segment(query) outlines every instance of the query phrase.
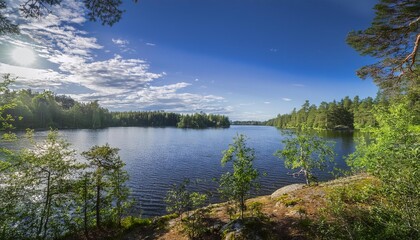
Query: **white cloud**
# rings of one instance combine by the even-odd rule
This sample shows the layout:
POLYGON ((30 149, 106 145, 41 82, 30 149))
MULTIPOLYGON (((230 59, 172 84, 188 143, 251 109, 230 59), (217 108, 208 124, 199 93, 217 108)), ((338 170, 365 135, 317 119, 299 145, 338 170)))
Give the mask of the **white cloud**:
POLYGON ((147 109, 145 110, 156 109, 169 110, 179 112, 189 113, 203 111, 217 113, 228 113, 229 109, 220 106, 220 103, 224 102, 224 98, 219 96, 194 94, 190 93, 178 93, 178 90, 188 87, 190 84, 183 82, 179 83, 161 86, 149 86, 132 92, 102 93, 71 95, 76 99, 83 101, 90 101, 98 98, 100 102, 114 109, 147 109))
POLYGON ((288 102, 293 100, 289 98, 282 98, 282 100, 288 102))
POLYGON ((265 102, 263 103, 265 104, 271 104, 271 102, 267 101, 265 102))
POLYGON ((117 45, 121 46, 125 46, 129 44, 129 41, 127 40, 119 39, 121 38, 116 39, 112 38, 112 42, 117 45))
POLYGON ((131 43, 129 41, 121 38, 117 38, 115 39, 113 38, 111 39, 114 44, 117 45, 120 50, 125 53, 135 53, 135 50, 127 46, 131 43))
POLYGON ((272 48, 268 50, 271 52, 275 52, 274 53, 279 51, 280 50, 276 48, 272 48))
MULTIPOLYGON (((50 89, 53 85, 55 89, 62 89, 75 84, 87 90, 83 94, 71 89, 65 89, 76 99, 82 101, 99 100, 102 105, 108 108, 126 110, 130 109, 137 110, 150 110, 161 109, 169 111, 188 112, 201 111, 219 113, 226 113, 230 111, 228 107, 224 107, 225 101, 223 97, 207 94, 188 93, 188 88, 191 84, 183 82, 156 86, 154 81, 165 76, 165 72, 157 73, 151 72, 149 63, 144 60, 135 58, 125 58, 119 55, 115 55, 111 58, 97 61, 97 56, 103 49, 97 38, 93 37, 87 32, 79 29, 86 20, 84 16, 85 11, 82 2, 71 0, 64 0, 61 5, 52 7, 52 14, 40 19, 19 19, 22 34, 18 37, 0 36, 0 48, 7 46, 18 46, 31 48, 36 52, 39 58, 48 63, 49 68, 22 67, 13 65, 7 62, 0 62, 0 73, 11 73, 18 77, 18 84, 22 87, 29 87, 50 89)), ((129 41, 121 38, 115 38, 111 40, 123 51, 128 48, 129 41)), ((12 5, 17 8, 20 2, 16 1, 12 5)))
POLYGON ((45 87, 58 86, 63 83, 59 80, 67 76, 50 69, 40 69, 25 67, 17 66, 1 63, 0 64, 0 73, 9 73, 15 76, 19 76, 17 83, 18 85, 26 87, 35 87, 33 88, 45 87))
POLYGON ((146 46, 156 46, 156 44, 148 42, 144 44, 148 45, 146 46))

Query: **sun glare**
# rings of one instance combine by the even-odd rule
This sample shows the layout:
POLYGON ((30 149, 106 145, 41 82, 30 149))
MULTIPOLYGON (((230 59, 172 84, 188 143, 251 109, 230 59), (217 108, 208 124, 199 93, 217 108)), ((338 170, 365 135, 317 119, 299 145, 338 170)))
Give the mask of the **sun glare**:
POLYGON ((19 64, 21 65, 28 66, 34 63, 36 59, 36 57, 34 51, 28 48, 18 47, 12 51, 11 56, 13 60, 14 61, 19 64))

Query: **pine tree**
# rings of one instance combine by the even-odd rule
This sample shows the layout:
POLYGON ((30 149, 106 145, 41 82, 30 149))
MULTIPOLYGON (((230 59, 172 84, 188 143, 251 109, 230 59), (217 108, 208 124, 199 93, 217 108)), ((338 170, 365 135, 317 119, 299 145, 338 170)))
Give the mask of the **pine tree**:
POLYGON ((358 76, 364 79, 369 78, 373 78, 374 82, 383 90, 388 94, 393 95, 407 92, 418 91, 418 87, 420 83, 420 71, 417 58, 420 42, 420 5, 418 0, 381 0, 375 6, 376 14, 371 26, 365 30, 350 32, 347 38, 347 43, 363 55, 368 55, 377 58, 379 62, 365 66, 357 71, 358 76))

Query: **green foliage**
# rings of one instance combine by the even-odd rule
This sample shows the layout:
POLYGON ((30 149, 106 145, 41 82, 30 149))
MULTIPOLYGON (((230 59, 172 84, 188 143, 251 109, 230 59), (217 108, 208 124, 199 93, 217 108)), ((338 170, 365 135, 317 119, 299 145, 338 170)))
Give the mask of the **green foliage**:
POLYGON ((0 82, 0 131, 5 132, 1 137, 4 140, 10 140, 14 139, 14 135, 10 133, 10 130, 13 130, 15 128, 13 124, 14 123, 16 119, 8 112, 12 110, 16 107, 16 103, 13 98, 9 95, 10 91, 8 87, 15 79, 11 78, 10 74, 6 74, 2 76, 2 82, 0 82))
MULTIPOLYGON (((90 21, 100 21, 103 25, 107 25, 111 26, 116 23, 120 20, 125 10, 121 9, 122 0, 94 1, 96 0, 84 0, 82 1, 85 6, 88 17, 90 21)), ((60 0, 24 0, 20 5, 20 12, 27 18, 38 18, 43 17, 47 15, 51 12, 50 6, 59 5, 64 1, 60 0)), ((0 35, 4 34, 17 33, 19 32, 18 26, 12 23, 10 19, 6 18, 4 15, 0 14, 0 35)), ((5 0, 0 0, 0 10, 5 9, 7 6, 5 0)), ((139 0, 134 0, 132 1, 136 2, 139 0)))
MULTIPOLYGON (((372 77, 385 93, 393 95, 391 104, 375 104, 372 108, 370 103, 364 106, 360 103, 358 109, 368 108, 373 114, 375 124, 368 124, 369 136, 360 138, 355 152, 348 157, 348 164, 356 171, 366 171, 381 180, 381 184, 372 186, 368 184, 362 184, 362 187, 354 186, 338 189, 329 194, 329 204, 326 211, 328 216, 324 218, 318 226, 317 231, 321 233, 323 237, 332 237, 338 239, 419 239, 420 224, 420 201, 419 174, 420 145, 419 108, 418 65, 415 61, 416 51, 409 55, 410 44, 414 44, 414 38, 417 33, 419 19, 418 15, 419 5, 415 5, 415 1, 387 1, 383 0, 376 7, 377 15, 371 27, 365 31, 354 32, 350 34, 348 40, 351 45, 363 54, 371 55, 381 59, 378 63, 364 67, 359 72, 360 77, 372 77)), ((372 120, 366 121, 362 110, 354 115, 356 127, 364 125, 372 120)), ((378 95, 377 99, 385 99, 378 95)), ((417 45, 419 39, 417 34, 417 45)))
POLYGON ((386 92, 393 95, 410 92, 419 86, 420 75, 420 71, 416 57, 418 53, 418 47, 420 43, 420 18, 419 14, 420 10, 420 6, 417 0, 382 0, 375 5, 376 15, 370 27, 365 30, 350 32, 347 38, 347 43, 361 54, 371 56, 377 58, 379 62, 365 66, 358 70, 357 73, 363 79, 371 77, 380 88, 386 92))
POLYGON ((187 234, 190 239, 196 239, 200 237, 209 230, 205 219, 208 215, 210 211, 208 208, 202 208, 205 204, 207 200, 207 195, 194 192, 190 194, 191 204, 192 208, 197 210, 192 211, 186 218, 182 219, 183 227, 183 231, 187 234))
POLYGON ((177 184, 173 184, 171 188, 167 193, 166 197, 165 198, 166 206, 166 210, 170 213, 175 213, 182 218, 182 213, 183 213, 192 209, 192 203, 191 194, 193 194, 189 192, 187 188, 190 183, 190 179, 184 179, 183 183, 177 184))
MULTIPOLYGON (((0 216, 0 239, 54 239, 83 230, 87 237, 89 230, 95 227, 99 227, 101 222, 94 222, 96 210, 99 210, 101 216, 109 223, 120 225, 123 216, 130 202, 128 198, 128 188, 124 185, 128 178, 126 172, 122 169, 124 165, 117 155, 117 150, 108 146, 95 148, 94 154, 88 156, 95 158, 91 166, 78 162, 75 157, 75 151, 70 148, 70 144, 59 138, 57 131, 51 131, 45 141, 36 143, 32 140, 33 146, 16 155, 11 159, 6 159, 9 163, 7 167, 0 169, 0 216), (101 171, 90 172, 97 162, 101 162, 101 171), (97 201, 98 179, 100 179, 100 205, 97 201)), ((28 131, 29 137, 33 131, 28 131)))
POLYGON ((121 221, 121 227, 126 230, 128 230, 138 227, 150 226, 153 222, 151 219, 144 219, 131 216, 130 216, 123 218, 121 221))
POLYGON ((112 121, 111 126, 140 126, 149 127, 147 126, 156 127, 166 127, 164 126, 176 127, 180 120, 181 115, 174 113, 169 113, 162 111, 155 111, 151 112, 111 112, 112 121))
POLYGON ((4 218, 0 223, 3 233, 3 237, 7 239, 12 238, 38 238, 42 239, 49 238, 60 235, 68 231, 67 222, 69 220, 69 209, 72 205, 74 197, 72 189, 77 172, 82 166, 76 162, 74 150, 70 149, 68 143, 62 140, 57 137, 57 132, 52 131, 44 142, 36 144, 30 149, 24 150, 19 159, 9 168, 1 172, 1 177, 4 181, 0 189, 1 198, 0 209, 1 214, 4 218))
POLYGON ((187 234, 190 239, 194 239, 199 237, 207 231, 207 225, 205 221, 204 221, 207 216, 210 210, 206 208, 201 208, 207 203, 208 197, 206 194, 202 194, 197 192, 191 192, 187 189, 190 183, 190 179, 186 179, 180 184, 174 184, 167 194, 165 201, 167 205, 167 210, 168 212, 177 214, 180 217, 183 224, 183 232, 187 234), (183 218, 183 212, 187 212, 187 216, 183 218))
POLYGON ((354 97, 352 101, 349 97, 342 98, 338 103, 335 101, 328 103, 323 101, 319 106, 313 105, 309 105, 309 101, 306 101, 299 110, 294 109, 290 114, 279 115, 275 118, 267 121, 266 125, 274 126, 282 129, 293 128, 300 128, 304 126, 315 129, 361 129, 376 126, 376 122, 372 112, 375 105, 387 105, 389 100, 379 93, 378 94, 377 98, 373 99, 370 97, 360 100, 358 96, 354 97))
POLYGON ((89 151, 83 152, 82 154, 88 161, 89 166, 93 169, 92 175, 94 180, 95 196, 95 208, 96 226, 101 227, 103 217, 106 222, 111 222, 116 223, 120 226, 123 215, 129 206, 128 198, 129 190, 125 183, 129 179, 127 172, 122 168, 126 165, 120 158, 118 154, 119 149, 113 148, 107 144, 103 146, 92 146, 89 151))
POLYGON ((262 210, 263 204, 260 202, 252 202, 253 203, 249 204, 249 206, 248 208, 250 212, 252 217, 254 217, 263 218, 264 216, 263 212, 262 214, 262 210))
POLYGON ((228 202, 225 206, 226 213, 228 214, 230 220, 233 220, 237 218, 238 217, 237 213, 238 207, 235 205, 233 205, 229 203, 228 202))
POLYGON ((293 176, 297 176, 303 174, 308 185, 312 182, 317 180, 313 173, 314 169, 324 170, 329 162, 333 162, 335 154, 330 142, 328 142, 304 130, 302 131, 297 131, 295 137, 289 137, 282 141, 284 145, 283 150, 279 150, 274 154, 284 160, 285 167, 291 169, 299 169, 298 172, 293 173, 293 176))
POLYGON ((74 211, 73 222, 70 223, 73 229, 83 228, 85 235, 88 236, 88 230, 94 227, 95 223, 93 220, 95 216, 93 209, 95 209, 95 200, 94 202, 95 194, 95 189, 94 180, 91 172, 85 171, 84 173, 80 173, 79 177, 75 182, 73 187, 75 192, 74 201, 74 211))
POLYGON ((331 239, 400 239, 418 239, 418 233, 412 232, 406 228, 406 220, 400 212, 386 206, 389 197, 381 190, 382 182, 369 178, 364 180, 341 186, 335 186, 328 189, 326 194, 327 204, 321 212, 320 218, 312 223, 312 233, 318 238, 322 239, 326 238, 331 239))
POLYGON ((250 125, 261 126, 266 125, 266 122, 262 121, 257 121, 254 120, 250 121, 233 121, 232 124, 235 125, 250 125))
POLYGON ((169 221, 178 217, 178 215, 174 213, 173 214, 169 214, 159 217, 156 218, 158 219, 154 219, 155 222, 159 228, 163 228, 169 221))
MULTIPOLYGON (((110 112, 99 105, 98 101, 94 101, 89 103, 80 103, 67 96, 56 95, 48 90, 41 93, 32 92, 31 90, 9 91, 3 91, 2 96, 8 100, 9 107, 5 108, 1 117, 8 117, 7 121, 1 121, 6 124, 13 120, 14 127, 18 129, 23 129, 30 128, 34 129, 59 128, 99 128, 121 126, 164 127, 166 126, 186 128, 228 127, 230 124, 229 120, 226 116, 210 114, 198 113, 191 115, 184 115, 159 111, 135 112, 131 111, 127 112, 110 112), (20 117, 20 121, 15 121, 20 117)), ((7 79, 11 79, 7 74, 7 79)))
MULTIPOLYGON (((327 212, 330 218, 325 218, 318 227, 318 232, 325 236, 341 239, 420 239, 420 190, 419 183, 420 135, 419 118, 420 74, 417 57, 420 40, 419 30, 420 26, 420 6, 416 0, 381 0, 375 7, 376 15, 370 27, 365 30, 350 32, 346 42, 363 55, 368 55, 377 58, 379 62, 360 68, 357 73, 362 78, 373 78, 374 82, 380 87, 382 96, 377 96, 383 99, 385 95, 390 98, 390 106, 382 105, 377 105, 372 109, 374 120, 377 124, 368 124, 370 135, 366 138, 362 137, 358 141, 355 153, 351 154, 347 160, 354 171, 365 171, 379 179, 381 184, 373 187, 366 185, 362 188, 347 188, 340 191, 336 191, 331 194, 327 212)), ((365 124, 364 114, 354 114, 356 127, 365 124)))
POLYGON ((6 17, 4 13, 4 8, 5 10, 7 6, 5 0, 0 0, 0 37, 1 35, 10 34, 15 34, 19 33, 19 29, 16 23, 15 25, 11 20, 6 17))
POLYGON ((295 206, 297 204, 303 200, 299 198, 290 198, 286 195, 284 195, 278 199, 278 202, 281 202, 283 204, 287 207, 295 206))
MULTIPOLYGON (((380 127, 371 129, 371 133, 368 140, 364 139, 360 139, 355 153, 348 157, 348 164, 352 166, 355 171, 366 171, 381 180, 382 184, 381 190, 387 200, 383 205, 381 209, 387 212, 395 213, 402 222, 397 224, 400 226, 401 232, 405 232, 406 236, 419 236, 420 226, 420 186, 418 183, 420 180, 419 170, 420 148, 420 131, 419 124, 416 120, 416 116, 410 107, 410 102, 406 100, 399 103, 394 103, 388 108, 377 108, 374 114, 380 127)), ((385 222, 385 226, 392 228, 396 226, 396 221, 385 222)))
POLYGON ((111 114, 105 109, 100 107, 97 101, 89 103, 79 103, 68 97, 64 96, 57 96, 48 90, 41 93, 35 93, 30 90, 21 90, 19 91, 11 91, 7 92, 8 99, 13 100, 15 105, 14 108, 8 110, 7 113, 15 118, 21 117, 21 119, 14 124, 17 129, 23 129, 30 128, 34 129, 59 128, 99 128, 112 125, 113 123, 111 114))
POLYGON ((229 148, 223 152, 224 155, 221 161, 223 167, 228 163, 232 163, 233 172, 228 172, 222 175, 220 179, 220 186, 219 190, 223 197, 234 202, 238 203, 241 214, 241 219, 243 219, 244 212, 246 208, 245 201, 250 194, 251 190, 259 186, 255 181, 259 175, 258 171, 254 168, 253 164, 254 158, 255 160, 254 150, 246 146, 246 137, 241 134, 234 137, 234 143, 229 145, 229 148))
MULTIPOLYGON (((14 103, 8 96, 9 91, 8 86, 12 83, 14 79, 11 79, 10 74, 6 74, 1 77, 3 78, 0 84, 0 130, 1 134, 0 137, 0 141, 12 141, 16 139, 16 135, 10 131, 14 128, 13 124, 15 120, 11 115, 6 112, 15 107, 14 103)), ((0 146, 0 172, 7 169, 11 165, 10 161, 13 156, 13 152, 6 148, 0 146)))
POLYGON ((177 127, 182 128, 193 128, 197 129, 202 128, 207 128, 211 127, 218 128, 226 128, 230 126, 230 122, 228 117, 222 115, 218 115, 210 114, 208 115, 204 113, 196 113, 192 115, 182 115, 177 125, 177 127))
POLYGON ((175 213, 182 218, 182 213, 192 210, 203 204, 207 199, 207 194, 200 194, 196 192, 191 192, 188 188, 191 183, 190 179, 184 179, 183 183, 177 184, 173 184, 171 188, 167 193, 165 200, 167 206, 166 208, 169 213, 175 213))

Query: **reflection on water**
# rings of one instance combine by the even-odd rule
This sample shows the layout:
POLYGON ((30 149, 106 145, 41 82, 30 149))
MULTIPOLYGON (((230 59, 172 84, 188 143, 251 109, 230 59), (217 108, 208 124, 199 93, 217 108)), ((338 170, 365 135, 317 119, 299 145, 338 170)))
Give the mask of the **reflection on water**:
MULTIPOLYGON (((126 163, 126 169, 130 175, 129 186, 132 190, 132 196, 138 201, 133 211, 147 217, 165 214, 164 196, 173 183, 180 183, 184 178, 201 179, 200 183, 192 188, 196 190, 217 193, 217 183, 211 179, 219 178, 222 173, 229 168, 223 169, 220 164, 222 153, 232 141, 233 137, 238 133, 245 134, 249 139, 247 145, 255 149, 256 157, 255 165, 261 173, 267 173, 260 178, 261 188, 258 194, 269 194, 281 187, 291 183, 303 182, 303 178, 294 178, 288 175, 290 171, 284 168, 283 162, 273 155, 281 146, 281 141, 284 137, 281 131, 273 127, 257 126, 233 126, 228 129, 210 129, 200 130, 169 128, 157 128, 123 127, 94 130, 61 130, 60 135, 67 139, 79 153, 87 150, 92 146, 108 143, 112 146, 120 148, 120 156, 126 163)), ((347 168, 342 157, 354 151, 353 132, 325 132, 318 133, 323 137, 335 142, 337 168, 347 168)), ((35 132, 35 139, 41 139, 46 137, 47 131, 35 132)), ((326 180, 332 177, 326 172, 319 173, 320 180, 326 180)), ((217 194, 212 197, 212 201, 219 201, 217 194)), ((20 141, 20 147, 24 147, 26 143, 20 141)))

